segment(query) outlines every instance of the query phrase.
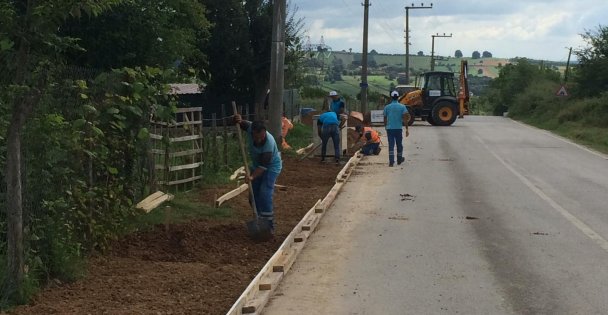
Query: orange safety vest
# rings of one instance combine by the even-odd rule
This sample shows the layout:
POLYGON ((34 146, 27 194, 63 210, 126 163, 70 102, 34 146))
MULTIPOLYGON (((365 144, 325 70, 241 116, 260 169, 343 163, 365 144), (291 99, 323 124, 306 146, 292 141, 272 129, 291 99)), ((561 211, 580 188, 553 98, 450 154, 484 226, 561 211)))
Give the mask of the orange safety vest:
POLYGON ((294 127, 292 123, 288 118, 284 117, 282 117, 282 137, 286 137, 288 131, 294 127))
POLYGON ((380 142, 380 138, 377 132, 370 127, 364 127, 362 137, 364 137, 367 132, 368 134, 368 131, 371 135, 371 140, 368 141, 371 143, 378 143, 380 142))
POLYGON ((286 141, 286 139, 285 139, 288 133, 288 131, 294 127, 292 123, 288 118, 284 117, 282 117, 282 148, 285 149, 291 149, 291 147, 286 141))

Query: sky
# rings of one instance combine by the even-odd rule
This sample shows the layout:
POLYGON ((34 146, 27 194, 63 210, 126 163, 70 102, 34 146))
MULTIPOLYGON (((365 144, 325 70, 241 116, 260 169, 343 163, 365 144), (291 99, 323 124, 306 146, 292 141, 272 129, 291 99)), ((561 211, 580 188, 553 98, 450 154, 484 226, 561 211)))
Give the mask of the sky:
MULTIPOLYGON (((435 37, 435 56, 453 56, 456 50, 461 50, 464 56, 471 56, 474 51, 489 51, 494 57, 503 58, 522 57, 554 61, 566 61, 568 57, 568 47, 581 48, 586 46, 580 35, 587 31, 596 31, 600 25, 608 27, 608 1, 602 0, 434 0, 432 9, 409 9, 410 55, 422 50, 425 55, 431 55, 432 34, 453 34, 451 38, 435 37)), ((297 7, 295 15, 304 19, 304 29, 312 44, 318 44, 322 40, 334 51, 345 51, 361 52, 363 43, 363 0, 291 0, 290 9, 297 7)), ((421 2, 390 0, 370 0, 368 47, 380 53, 405 54, 405 6, 421 6, 421 2)), ((429 6, 431 2, 425 2, 423 6, 429 6)))

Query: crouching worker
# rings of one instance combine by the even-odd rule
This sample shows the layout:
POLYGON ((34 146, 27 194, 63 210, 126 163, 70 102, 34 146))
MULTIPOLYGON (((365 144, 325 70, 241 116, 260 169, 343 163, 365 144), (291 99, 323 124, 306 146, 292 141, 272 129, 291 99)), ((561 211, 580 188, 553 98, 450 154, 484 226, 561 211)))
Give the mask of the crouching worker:
POLYGON ((380 145, 380 137, 377 131, 376 131, 370 127, 364 127, 361 125, 356 125, 355 130, 359 133, 359 137, 357 141, 364 142, 364 143, 361 149, 362 154, 367 155, 379 155, 381 150, 380 145))
POLYGON ((253 194, 258 215, 260 219, 268 220, 272 234, 275 229, 274 223, 273 198, 275 183, 282 169, 282 163, 281 156, 274 138, 266 129, 263 121, 257 121, 251 122, 243 119, 239 114, 234 116, 234 122, 239 125, 241 129, 247 132, 248 136, 249 151, 252 163, 250 167, 250 177, 247 179, 252 183, 253 194))

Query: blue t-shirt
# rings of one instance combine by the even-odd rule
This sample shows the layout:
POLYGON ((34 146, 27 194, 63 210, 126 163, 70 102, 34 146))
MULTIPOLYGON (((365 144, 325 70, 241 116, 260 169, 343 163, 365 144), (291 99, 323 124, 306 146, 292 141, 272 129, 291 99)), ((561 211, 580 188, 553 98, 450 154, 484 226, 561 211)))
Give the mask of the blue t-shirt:
POLYGON ((336 113, 332 111, 328 111, 320 115, 318 121, 323 125, 339 125, 339 121, 336 113))
POLYGON ((387 119, 387 123, 385 127, 387 129, 402 129, 403 121, 403 115, 408 113, 406 106, 400 104, 397 100, 393 100, 393 101, 385 106, 384 111, 384 115, 387 119))
POLYGON ((345 103, 340 99, 336 100, 332 100, 332 102, 330 105, 330 110, 336 113, 340 113, 340 109, 343 108, 345 109, 345 103))
POLYGON ((267 130, 266 133, 266 141, 262 146, 258 147, 253 144, 253 140, 252 133, 250 125, 247 131, 249 135, 249 149, 252 159, 252 168, 255 169, 259 167, 265 168, 267 172, 280 173, 282 168, 282 162, 280 154, 274 138, 267 130), (265 166, 260 165, 260 156, 267 152, 272 153, 272 158, 270 164, 265 166))

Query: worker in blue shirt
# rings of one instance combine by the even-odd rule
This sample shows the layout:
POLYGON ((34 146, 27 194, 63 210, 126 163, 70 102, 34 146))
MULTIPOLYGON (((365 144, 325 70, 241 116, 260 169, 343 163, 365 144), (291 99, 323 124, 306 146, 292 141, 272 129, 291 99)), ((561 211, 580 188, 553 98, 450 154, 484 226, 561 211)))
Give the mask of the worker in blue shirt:
POLYGON ((333 142, 334 147, 335 155, 334 154, 336 164, 340 164, 340 130, 345 123, 346 119, 343 114, 339 116, 334 111, 329 110, 319 116, 317 123, 317 128, 318 134, 322 141, 321 146, 321 162, 325 162, 326 151, 326 147, 329 139, 331 138, 333 142))
POLYGON ((329 109, 337 114, 337 115, 346 114, 345 103, 340 97, 336 91, 332 91, 328 93, 330 98, 331 98, 331 102, 329 108, 329 109))
MULTIPOLYGON (((407 108, 398 102, 399 94, 397 91, 392 91, 390 95, 391 96, 392 102, 386 105, 383 112, 384 114, 384 121, 387 134, 389 150, 389 166, 393 168, 395 159, 394 147, 396 144, 397 150, 397 163, 399 165, 405 161, 403 154, 403 136, 402 127, 404 123, 409 121, 409 115, 407 108)), ((405 124, 406 132, 406 137, 410 136, 407 123, 405 124)))
POLYGON ((241 129, 247 132, 249 141, 249 152, 252 160, 250 176, 247 180, 251 182, 256 208, 260 219, 268 220, 272 233, 274 233, 273 195, 274 191, 275 183, 282 169, 282 163, 281 156, 274 138, 266 129, 263 121, 256 121, 252 122, 242 119, 241 115, 235 114, 234 119, 235 123, 239 125, 241 129))

